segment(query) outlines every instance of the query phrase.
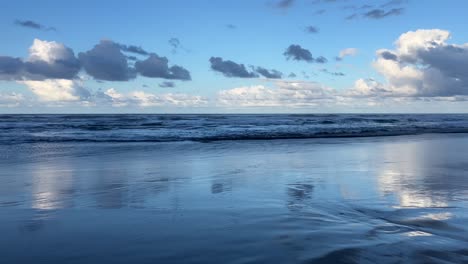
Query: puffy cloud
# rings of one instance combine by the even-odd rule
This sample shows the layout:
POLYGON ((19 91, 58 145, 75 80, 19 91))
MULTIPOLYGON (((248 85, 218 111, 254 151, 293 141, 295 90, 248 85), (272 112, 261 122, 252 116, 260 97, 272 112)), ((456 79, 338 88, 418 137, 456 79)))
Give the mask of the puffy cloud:
POLYGON ((406 60, 411 61, 415 61, 418 51, 419 50, 426 50, 436 46, 443 46, 446 41, 450 38, 450 32, 444 30, 436 29, 429 30, 422 30, 412 31, 402 34, 399 38, 395 43, 399 54, 406 60))
POLYGON ((350 56, 354 56, 358 53, 358 49, 354 48, 348 48, 341 50, 336 58, 337 61, 340 61, 344 59, 345 57, 350 56))
POLYGON ((60 43, 52 41, 51 42, 35 39, 29 50, 29 57, 24 61, 20 59, 6 56, 0 56, 0 79, 7 80, 23 80, 32 79, 36 80, 47 79, 70 79, 75 78, 81 67, 79 62, 71 49, 60 43))
POLYGON ((211 57, 209 61, 210 61, 212 71, 213 70, 222 73, 224 76, 229 77, 251 78, 255 78, 259 76, 254 72, 249 72, 246 68, 244 64, 239 64, 229 60, 223 60, 222 58, 218 57, 211 57))
POLYGON ((88 51, 79 53, 79 59, 86 72, 97 80, 116 81, 126 81, 135 77, 134 69, 130 68, 127 62, 126 56, 121 51, 121 46, 118 44, 108 40, 102 40, 99 44, 95 45, 94 48, 88 51))
POLYGON ((75 56, 73 50, 60 43, 53 41, 43 41, 36 38, 29 50, 29 57, 25 64, 26 71, 33 75, 38 75, 50 79, 56 78, 57 79, 71 79, 75 77, 80 70, 81 66, 78 60, 75 56))
POLYGON ((154 53, 149 53, 140 47, 120 44, 107 40, 103 40, 89 51, 79 54, 79 58, 85 71, 97 80, 116 81, 126 81, 135 78, 138 73, 143 76, 153 78, 160 78, 174 80, 191 80, 190 72, 186 69, 180 66, 176 65, 168 67, 169 60, 165 57, 161 57, 154 53), (150 55, 144 60, 140 61, 134 57, 124 55, 122 51, 135 53, 141 55, 150 55), (135 69, 129 66, 127 59, 136 60, 135 65, 135 69))
POLYGON ((303 48, 299 45, 297 45, 291 44, 286 50, 283 54, 287 57, 288 61, 290 59, 294 60, 299 61, 313 62, 314 60, 312 53, 308 50, 303 48))
POLYGON ((447 31, 436 29, 424 30, 411 31, 401 35, 395 43, 397 49, 393 50, 378 50, 376 59, 373 65, 376 70, 386 79, 386 83, 382 84, 374 81, 369 83, 364 80, 358 80, 356 87, 356 91, 365 90, 368 95, 377 96, 412 97, 441 97, 460 96, 468 94, 468 74, 465 72, 468 67, 468 43, 460 45, 446 43, 450 37, 450 33, 447 31), (367 87, 362 83, 366 83, 367 87))
POLYGON ((146 60, 141 61, 137 61, 135 64, 136 71, 143 76, 147 77, 156 78, 161 78, 175 80, 191 80, 190 72, 186 69, 180 66, 176 65, 169 67, 168 64, 168 59, 165 57, 160 57, 156 54, 152 53, 146 60))
POLYGON ((315 62, 318 63, 326 63, 327 61, 326 57, 321 56, 317 58, 314 58, 309 50, 306 49, 301 47, 300 45, 296 45, 292 44, 286 50, 283 54, 288 60, 303 61, 305 61, 311 63, 315 62))
MULTIPOLYGON (((124 81, 136 77, 137 70, 143 76, 169 79, 190 80, 190 73, 185 69, 177 65, 169 67, 167 58, 151 54, 146 60, 135 62, 136 70, 128 66, 127 59, 122 50, 142 55, 145 53, 134 46, 126 46, 109 41, 102 41, 92 49, 84 53, 80 53, 78 60, 71 49, 60 43, 35 39, 29 50, 29 56, 24 60, 6 56, 0 56, 0 80, 14 80, 26 86, 37 96, 40 101, 53 102, 87 102, 102 98, 102 93, 93 94, 83 86, 81 80, 76 78, 82 64, 86 72, 97 80, 124 81)), ((6 100, 3 94, 2 101, 6 100)), ((168 81, 166 87, 170 86, 168 81)))
POLYGON ((242 107, 299 107, 316 106, 328 102, 334 101, 336 98, 334 90, 317 83, 283 82, 277 82, 277 88, 271 88, 261 85, 241 87, 220 91, 217 98, 218 103, 225 106, 242 107))
POLYGON ((40 39, 34 39, 33 44, 29 49, 29 56, 28 60, 32 62, 41 61, 49 63, 53 63, 58 60, 62 60, 67 59, 70 57, 74 57, 73 51, 66 47, 62 44, 52 41, 51 42, 39 40, 40 39))
POLYGON ((84 88, 80 82, 75 80, 59 79, 45 79, 47 80, 35 81, 37 80, 18 81, 18 82, 27 86, 32 92, 38 96, 41 101, 57 102, 76 101, 84 101, 90 98, 91 94, 88 90, 84 88))
MULTIPOLYGON (((146 59, 135 63, 136 70, 128 65, 127 58, 122 52, 122 50, 142 55, 147 52, 138 47, 123 45, 106 40, 102 41, 91 50, 79 54, 79 59, 75 57, 74 53, 71 49, 60 43, 35 39, 29 50, 29 56, 25 59, 16 58, 7 56, 0 56, 0 80, 16 81, 26 86, 37 96, 40 101, 55 102, 89 102, 102 97, 102 93, 93 94, 83 86, 77 75, 82 66, 87 73, 98 81, 104 80, 113 81, 125 81, 135 77, 139 72, 142 76, 163 78, 173 80, 191 80, 190 72, 182 67, 176 65, 169 67, 167 58, 152 54, 146 59)), ((172 82, 164 82, 165 87, 174 86, 172 82)))

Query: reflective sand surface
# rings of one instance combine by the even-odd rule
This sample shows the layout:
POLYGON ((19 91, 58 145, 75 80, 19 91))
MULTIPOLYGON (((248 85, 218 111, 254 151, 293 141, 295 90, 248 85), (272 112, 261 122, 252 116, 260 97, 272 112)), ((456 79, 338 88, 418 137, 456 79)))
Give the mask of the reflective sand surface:
POLYGON ((106 143, 96 144, 61 143, 24 144, 0 146, 0 249, 3 263, 285 263, 394 263, 403 262, 426 263, 460 263, 468 261, 468 158, 468 134, 452 135, 428 135, 370 138, 284 140, 260 141, 228 141, 205 143, 184 142, 172 143, 106 143))

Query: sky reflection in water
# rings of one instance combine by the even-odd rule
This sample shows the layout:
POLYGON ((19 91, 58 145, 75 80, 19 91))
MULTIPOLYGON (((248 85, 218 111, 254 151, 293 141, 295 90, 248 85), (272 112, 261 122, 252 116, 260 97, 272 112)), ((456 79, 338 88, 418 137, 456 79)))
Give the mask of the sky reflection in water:
POLYGON ((141 144, 52 144, 32 145, 19 149, 14 146, 2 146, 6 157, 2 160, 0 203, 2 213, 0 246, 5 249, 7 259, 21 263, 35 257, 41 263, 65 260, 72 255, 90 262, 107 261, 146 261, 155 260, 195 262, 238 262, 282 260, 286 262, 328 261, 374 259, 378 257, 383 263, 416 258, 431 261, 434 257, 430 252, 437 252, 435 259, 449 261, 467 259, 468 236, 465 225, 468 183, 466 176, 468 165, 461 153, 468 151, 468 138, 463 135, 441 135, 359 139, 328 139, 201 143, 141 144), (116 245, 124 256, 107 255, 116 245), (62 245, 61 253, 52 251, 58 244, 62 245), (23 159, 16 158, 19 150, 23 159), (387 251, 390 257, 381 258, 387 251), (28 250, 29 254, 21 254, 22 250, 28 250))

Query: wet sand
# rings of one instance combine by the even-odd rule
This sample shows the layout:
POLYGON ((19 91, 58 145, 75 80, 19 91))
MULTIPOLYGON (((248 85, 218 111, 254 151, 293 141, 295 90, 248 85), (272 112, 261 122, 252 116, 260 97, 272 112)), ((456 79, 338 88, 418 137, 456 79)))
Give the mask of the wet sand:
POLYGON ((468 134, 447 134, 369 138, 247 141, 148 143, 101 143, 97 144, 59 143, 0 145, 0 250, 3 263, 318 263, 462 263, 468 261, 468 158, 468 134))

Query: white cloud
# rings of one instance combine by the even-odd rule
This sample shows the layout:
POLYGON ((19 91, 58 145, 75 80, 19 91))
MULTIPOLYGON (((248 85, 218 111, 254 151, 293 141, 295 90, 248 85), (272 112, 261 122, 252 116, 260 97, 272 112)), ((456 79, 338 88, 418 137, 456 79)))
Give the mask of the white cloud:
POLYGON ((181 93, 171 93, 157 94, 149 93, 142 91, 133 91, 129 93, 125 94, 119 93, 115 89, 111 88, 103 92, 96 94, 96 99, 99 101, 103 101, 117 107, 126 106, 153 107, 163 106, 184 107, 194 107, 206 105, 209 101, 207 99, 201 96, 185 94, 181 93))
MULTIPOLYGON (((150 107, 166 106, 181 107, 194 107, 206 105, 208 103, 208 99, 201 96, 178 93, 171 93, 155 94, 142 91, 133 91, 126 93, 121 93, 113 88, 108 89, 104 92, 100 91, 92 93, 83 87, 80 80, 50 79, 40 81, 18 81, 18 83, 24 84, 38 97, 39 101, 46 102, 63 104, 64 103, 76 103, 88 106, 108 106, 121 107, 125 106, 150 107)), ((1 95, 0 100, 0 105, 6 104, 3 102, 11 102, 14 97, 12 96, 1 95)), ((19 94, 16 99, 20 99, 19 94)))
POLYGON ((200 106, 206 104, 207 100, 201 96, 197 96, 179 93, 152 94, 141 91, 134 91, 129 94, 129 96, 132 100, 136 101, 138 105, 142 107, 163 106, 165 105, 181 107, 192 106, 200 106))
POLYGON ((128 100, 125 95, 122 94, 118 92, 113 88, 111 88, 103 92, 98 92, 95 96, 97 100, 102 99, 106 102, 110 102, 113 106, 118 107, 125 106, 129 104, 128 100))
POLYGON ((34 94, 38 96, 39 100, 43 101, 56 102, 77 101, 84 100, 88 99, 90 95, 89 91, 82 87, 81 83, 77 80, 57 79, 45 79, 47 80, 37 81, 28 80, 26 81, 19 81, 17 82, 27 86, 34 94))
MULTIPOLYGON (((385 78, 386 82, 382 84, 377 82, 367 83, 370 87, 366 88, 369 96, 419 97, 430 97, 434 99, 445 97, 450 97, 457 96, 462 99, 464 95, 468 95, 468 74, 465 72, 468 67, 468 43, 460 45, 446 43, 450 37, 450 32, 438 29, 431 30, 420 30, 403 33, 395 43, 396 48, 393 50, 382 49, 377 51, 377 58, 373 64, 374 68, 385 78)), ((365 90, 362 85, 365 80, 357 80, 355 87, 356 92, 365 90)))
POLYGON ((24 100, 25 99, 23 95, 18 93, 13 92, 11 93, 0 93, 0 107, 14 107, 20 105, 24 100))
POLYGON ((372 79, 358 79, 355 83, 353 89, 348 90, 344 92, 344 95, 350 97, 365 97, 372 96, 372 95, 385 93, 386 91, 383 85, 380 83, 372 79))
POLYGON ((38 39, 34 39, 32 46, 29 49, 29 54, 28 61, 34 62, 35 61, 42 61, 46 62, 50 64, 54 63, 57 61, 66 61, 75 57, 72 51, 64 45, 60 43, 53 41, 45 41, 38 39))
POLYGON ((81 67, 78 60, 71 49, 57 42, 51 42, 35 39, 29 50, 29 57, 25 60, 18 58, 6 56, 0 56, 0 80, 33 80, 56 79, 74 79, 79 71, 81 67))
POLYGON ((291 107, 300 107, 315 106, 335 100, 335 91, 332 89, 317 83, 311 83, 289 82, 278 81, 276 84, 277 88, 270 88, 262 85, 241 87, 220 91, 218 94, 217 100, 220 105, 235 107, 276 107, 280 106, 291 107))
POLYGON ((400 56, 405 56, 411 58, 416 59, 418 51, 422 49, 427 49, 443 45, 446 45, 446 41, 450 38, 450 33, 447 31, 438 29, 434 29, 426 30, 421 29, 414 31, 410 31, 401 35, 395 43, 398 52, 400 56))
POLYGON ((347 48, 342 50, 341 50, 339 54, 338 59, 342 60, 344 58, 348 56, 354 56, 358 53, 358 49, 354 48, 347 48))

